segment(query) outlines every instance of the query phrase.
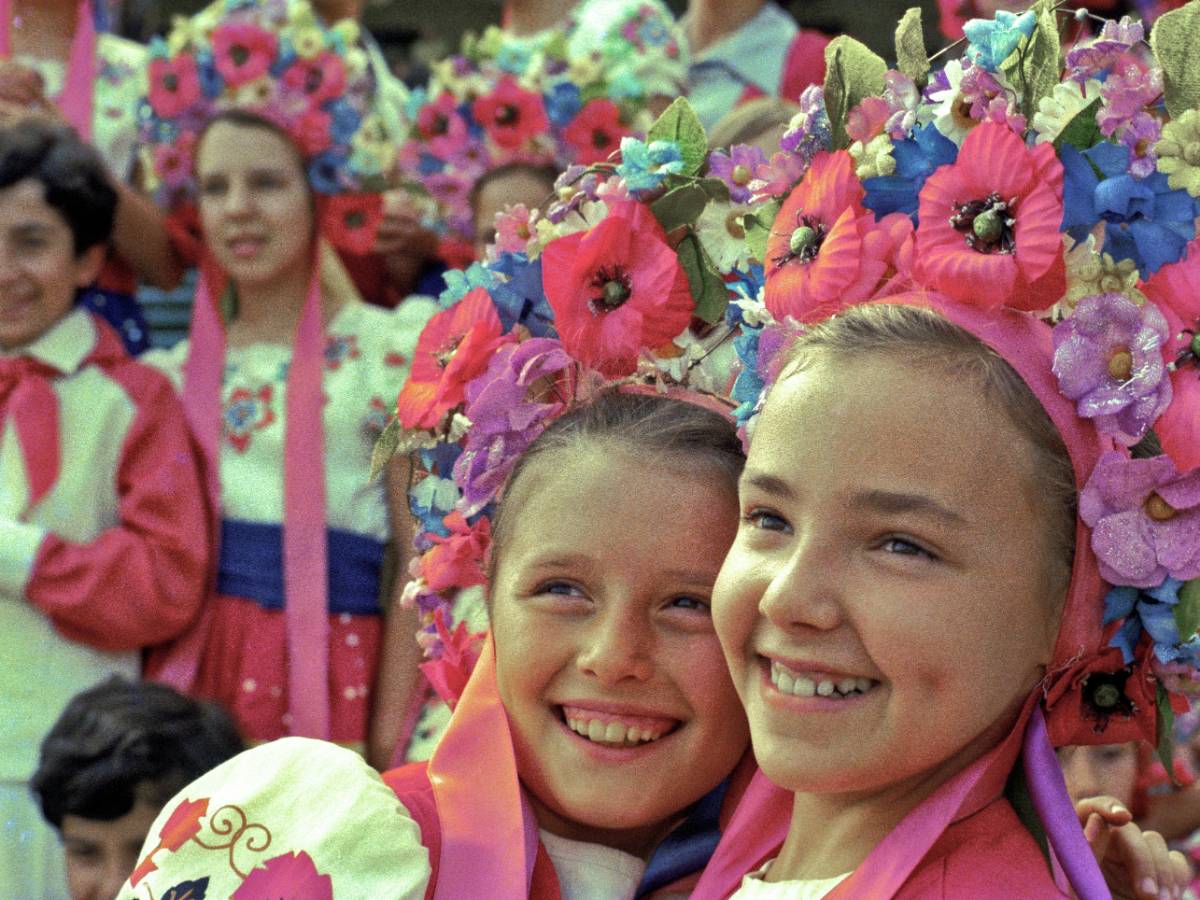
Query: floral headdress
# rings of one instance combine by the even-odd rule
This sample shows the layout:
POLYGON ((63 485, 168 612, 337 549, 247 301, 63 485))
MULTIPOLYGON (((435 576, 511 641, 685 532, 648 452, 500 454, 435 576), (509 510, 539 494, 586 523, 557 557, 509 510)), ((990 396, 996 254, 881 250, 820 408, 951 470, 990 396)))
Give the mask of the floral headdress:
MULTIPOLYGON (((560 177, 556 201, 544 214, 516 209, 498 217, 498 237, 487 262, 450 275, 450 285, 418 343, 409 380, 398 398, 397 417, 380 440, 381 459, 400 449, 418 453, 418 475, 409 500, 422 526, 406 598, 424 613, 420 640, 433 662, 426 670, 442 695, 454 700, 464 684, 475 654, 460 601, 465 591, 483 583, 492 505, 517 457, 553 419, 603 389, 618 385, 664 393, 681 391, 730 413, 763 382, 753 368, 735 381, 731 372, 734 354, 753 355, 758 333, 741 335, 742 308, 762 290, 762 270, 745 250, 743 218, 751 207, 732 203, 737 180, 702 175, 707 155, 705 132, 687 102, 679 99, 650 127, 647 139, 621 138, 619 160, 575 167, 560 177)), ((771 319, 758 303, 754 321, 760 328, 771 319)))
POLYGON ((379 194, 394 163, 394 154, 379 116, 373 112, 373 87, 366 53, 358 45, 358 25, 349 19, 326 28, 306 0, 218 0, 192 18, 177 18, 167 39, 155 38, 149 47, 149 93, 140 116, 145 166, 158 201, 172 210, 191 208, 195 201, 194 156, 200 132, 211 119, 225 110, 251 111, 281 128, 294 142, 306 162, 309 185, 321 201, 322 231, 334 244, 359 253, 369 251, 380 212, 379 194))
POLYGON ((653 119, 648 105, 655 96, 676 96, 687 72, 681 42, 667 12, 651 2, 637 6, 623 4, 619 21, 578 22, 575 13, 559 26, 533 38, 516 37, 496 27, 464 37, 462 52, 435 65, 431 89, 413 91, 407 113, 413 125, 409 140, 399 149, 400 180, 415 194, 429 197, 435 206, 429 223, 449 241, 474 242, 470 190, 485 173, 513 162, 561 170, 572 164, 590 165, 609 159, 626 135, 644 135, 653 119), (593 29, 604 36, 596 47, 583 42, 593 29))
POLYGON ((932 72, 921 41, 919 14, 911 10, 897 30, 897 71, 849 37, 830 43, 825 87, 809 89, 781 151, 749 186, 774 198, 753 217, 774 222, 766 233, 764 306, 776 319, 814 323, 857 303, 890 302, 932 306, 998 352, 1020 374, 1053 420, 1071 454, 1079 492, 1075 562, 1058 640, 1025 741, 1026 775, 1044 825, 1075 886, 1097 883, 1071 814, 1045 733, 1054 745, 1148 740, 1169 760, 1173 713, 1187 708, 1181 689, 1195 679, 1200 652, 1200 362, 1200 240, 1196 240, 1200 171, 1200 89, 1189 54, 1200 31, 1200 3, 1159 17, 1147 46, 1140 22, 1104 21, 1094 37, 1060 47, 1059 9, 1043 1, 1026 13, 967 22, 965 55, 932 72), (786 177, 788 164, 804 173, 793 188, 786 177))

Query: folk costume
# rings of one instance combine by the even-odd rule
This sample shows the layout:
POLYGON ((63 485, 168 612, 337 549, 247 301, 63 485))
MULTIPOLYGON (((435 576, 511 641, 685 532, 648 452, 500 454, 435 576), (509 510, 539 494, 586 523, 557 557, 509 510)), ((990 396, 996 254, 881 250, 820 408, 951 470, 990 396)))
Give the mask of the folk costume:
MULTIPOLYGON (((109 32, 104 4, 86 0, 79 0, 76 26, 66 63, 22 53, 13 60, 36 71, 42 80, 46 97, 54 98, 61 113, 82 139, 98 149, 114 179, 133 183, 138 139, 137 107, 146 90, 146 48, 109 32)), ((80 303, 103 317, 116 329, 129 353, 138 355, 150 346, 149 328, 136 296, 136 278, 126 262, 113 252, 95 285, 81 292, 80 303)), ((0 0, 0 58, 10 58, 14 21, 10 0, 0 0)))
POLYGON ((58 837, 42 819, 27 783, 36 768, 41 740, 73 695, 115 674, 142 676, 142 649, 174 638, 199 616, 211 551, 207 538, 211 522, 198 459, 171 383, 157 371, 130 358, 114 330, 97 316, 77 307, 26 348, 0 354, 0 622, 10 643, 0 674, 6 714, 0 757, 0 804, 12 835, 0 845, 0 887, 6 895, 52 894, 61 883, 62 857, 58 837))
POLYGON ((277 1, 251 6, 235 3, 217 5, 178 25, 164 45, 154 47, 146 130, 162 187, 178 205, 190 202, 194 191, 191 162, 200 128, 225 107, 251 111, 284 129, 302 150, 317 199, 318 225, 309 291, 292 346, 227 347, 215 285, 225 277, 210 262, 203 266, 189 341, 157 360, 179 379, 190 421, 215 469, 211 491, 222 520, 214 612, 205 632, 175 659, 174 680, 227 705, 249 738, 266 741, 290 733, 361 745, 365 739, 379 652, 385 553, 391 535, 383 483, 369 481, 371 451, 395 393, 406 375, 416 337, 434 304, 416 297, 392 313, 363 306, 332 247, 362 251, 372 245, 380 197, 361 191, 385 153, 385 132, 372 110, 366 56, 356 47, 354 22, 323 28, 307 3, 277 1), (337 296, 342 307, 332 322, 322 325, 321 296, 337 296))

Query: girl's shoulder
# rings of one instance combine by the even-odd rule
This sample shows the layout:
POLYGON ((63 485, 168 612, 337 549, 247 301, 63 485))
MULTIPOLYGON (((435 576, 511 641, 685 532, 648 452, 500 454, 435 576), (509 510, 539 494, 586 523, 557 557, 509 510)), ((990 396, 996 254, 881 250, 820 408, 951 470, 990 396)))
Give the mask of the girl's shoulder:
POLYGON ((123 900, 179 895, 203 882, 208 896, 272 896, 304 884, 313 895, 423 898, 431 870, 418 825, 379 774, 354 752, 326 742, 300 738, 285 738, 245 751, 188 785, 163 808, 144 845, 137 868, 118 896, 123 900))

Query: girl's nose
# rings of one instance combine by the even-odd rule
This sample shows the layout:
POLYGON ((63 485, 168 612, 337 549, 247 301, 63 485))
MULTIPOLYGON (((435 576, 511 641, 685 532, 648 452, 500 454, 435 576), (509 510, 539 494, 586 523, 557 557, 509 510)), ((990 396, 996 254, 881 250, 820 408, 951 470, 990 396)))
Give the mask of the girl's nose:
POLYGON ((768 580, 759 602, 759 609, 762 615, 778 627, 788 630, 809 628, 824 631, 835 629, 842 622, 842 610, 836 578, 840 568, 830 558, 827 552, 814 537, 798 536, 792 551, 779 568, 766 574, 768 580))
POLYGON ((653 673, 653 660, 646 634, 647 624, 634 621, 634 617, 624 613, 613 603, 609 608, 600 614, 589 631, 577 658, 577 665, 582 672, 594 677, 606 686, 612 686, 628 679, 647 681, 653 673))

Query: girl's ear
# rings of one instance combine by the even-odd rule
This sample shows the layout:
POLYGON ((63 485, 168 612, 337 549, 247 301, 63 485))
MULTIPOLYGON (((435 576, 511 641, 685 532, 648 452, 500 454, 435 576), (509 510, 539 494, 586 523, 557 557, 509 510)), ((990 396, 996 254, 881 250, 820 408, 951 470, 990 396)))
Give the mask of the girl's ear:
POLYGON ((75 262, 76 270, 75 282, 78 288, 87 288, 96 281, 106 261, 108 253, 108 244, 101 243, 92 246, 77 257, 75 262))

